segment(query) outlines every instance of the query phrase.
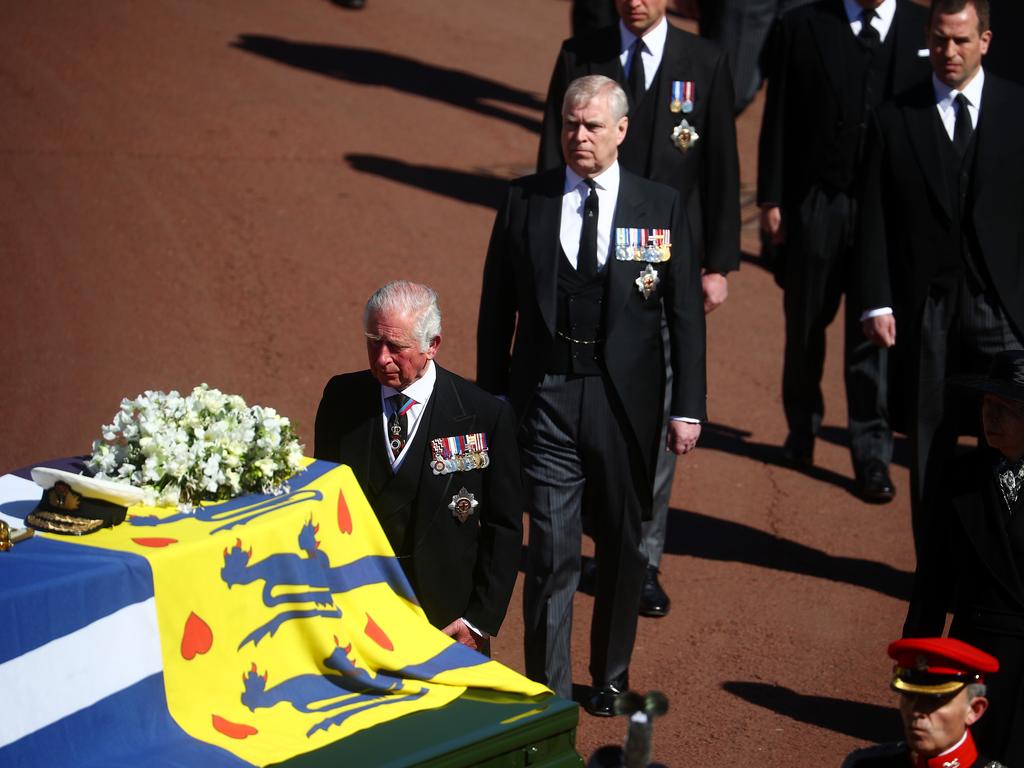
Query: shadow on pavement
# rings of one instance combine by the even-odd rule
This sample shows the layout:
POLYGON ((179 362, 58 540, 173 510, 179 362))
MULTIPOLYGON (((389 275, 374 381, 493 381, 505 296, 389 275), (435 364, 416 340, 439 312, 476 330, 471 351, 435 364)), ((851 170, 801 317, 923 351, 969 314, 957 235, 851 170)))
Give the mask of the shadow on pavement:
POLYGON ((727 681, 721 686, 724 690, 746 701, 792 719, 873 743, 880 743, 899 739, 902 731, 899 715, 895 708, 828 697, 804 694, 779 686, 759 682, 727 681))
POLYGON ((854 585, 903 601, 909 600, 914 575, 884 563, 858 558, 831 555, 800 543, 778 537, 747 525, 675 508, 669 508, 664 553, 675 555, 684 555, 711 560, 742 563, 854 585))
POLYGON ((781 445, 754 442, 746 440, 752 433, 746 430, 710 422, 703 426, 698 448, 716 450, 777 466, 791 468, 815 480, 831 484, 843 489, 855 495, 855 484, 852 478, 822 467, 814 466, 803 468, 792 468, 784 458, 781 445))
POLYGON ((242 33, 230 45, 235 48, 295 67, 337 79, 365 85, 382 86, 443 102, 487 116, 508 121, 536 133, 540 132, 541 122, 538 118, 520 114, 494 102, 540 112, 544 105, 535 94, 469 73, 382 51, 344 46, 297 42, 278 37, 242 33))
POLYGON ((478 205, 497 210, 508 187, 508 179, 433 166, 411 164, 395 159, 376 155, 350 154, 344 157, 354 170, 374 175, 452 198, 467 203, 478 205))

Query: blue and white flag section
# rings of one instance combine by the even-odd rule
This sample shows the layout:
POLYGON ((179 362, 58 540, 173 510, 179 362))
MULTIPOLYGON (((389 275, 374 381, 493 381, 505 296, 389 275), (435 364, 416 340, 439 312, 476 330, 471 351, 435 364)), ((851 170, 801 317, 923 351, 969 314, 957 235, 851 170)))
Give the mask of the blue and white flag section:
MULTIPOLYGON (((165 707, 154 707, 152 702, 165 700, 151 569, 144 558, 137 555, 69 546, 62 542, 37 537, 0 556, 0 765, 10 768, 39 765, 120 768, 176 766, 250 766, 227 751, 189 737, 174 721, 165 707)), ((38 485, 8 474, 0 479, 0 514, 8 524, 19 525, 41 496, 38 485)))

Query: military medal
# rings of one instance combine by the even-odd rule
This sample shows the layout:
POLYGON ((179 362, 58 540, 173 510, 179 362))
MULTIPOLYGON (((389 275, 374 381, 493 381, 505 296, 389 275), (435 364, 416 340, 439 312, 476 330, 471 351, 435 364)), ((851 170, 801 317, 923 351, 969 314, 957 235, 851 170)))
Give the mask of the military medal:
POLYGON ((657 270, 649 263, 648 263, 635 281, 634 281, 646 301, 655 290, 660 280, 657 270))
POLYGON ((671 98, 669 108, 672 113, 689 113, 693 111, 694 105, 694 81, 672 81, 671 92, 671 98))
POLYGON ((485 468, 489 465, 488 446, 486 433, 474 433, 474 434, 451 436, 431 440, 431 457, 428 463, 434 475, 439 475, 485 468))
POLYGON ((460 523, 464 523, 473 512, 479 503, 475 498, 474 494, 470 493, 464 486, 452 498, 451 502, 448 506, 454 516, 460 523))
POLYGON ((682 106, 682 111, 684 114, 688 114, 692 112, 694 108, 694 91, 695 89, 693 81, 683 81, 682 86, 683 95, 682 106))
POLYGON ((657 263, 667 261, 671 258, 671 230, 666 228, 655 228, 649 229, 620 227, 615 229, 615 256, 618 261, 642 261, 650 263, 657 263))
POLYGON ((684 152, 689 151, 700 137, 695 128, 684 118, 673 130, 671 139, 673 143, 679 150, 684 152))
POLYGON ((682 108, 682 81, 672 81, 671 89, 672 93, 669 110, 673 113, 679 113, 682 108))

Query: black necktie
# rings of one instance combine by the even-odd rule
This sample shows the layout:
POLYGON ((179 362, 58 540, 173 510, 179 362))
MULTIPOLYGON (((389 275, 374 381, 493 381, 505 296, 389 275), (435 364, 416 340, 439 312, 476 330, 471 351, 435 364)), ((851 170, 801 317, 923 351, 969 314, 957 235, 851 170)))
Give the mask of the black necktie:
POLYGON ((408 412, 415 401, 403 394, 398 393, 387 398, 391 408, 391 413, 388 423, 389 446, 395 459, 399 456, 408 439, 408 412))
POLYGON ((641 38, 637 38, 632 47, 632 52, 630 58, 629 86, 630 96, 634 104, 638 102, 642 97, 646 90, 646 80, 642 56, 642 52, 644 44, 641 38))
POLYGON ((857 39, 866 50, 872 51, 878 47, 881 41, 880 35, 877 29, 871 24, 871 20, 877 15, 875 11, 870 9, 866 9, 861 12, 860 17, 862 26, 857 39))
POLYGON ((598 208, 598 198, 595 182, 589 178, 582 181, 588 188, 588 193, 584 204, 577 267, 580 274, 586 277, 591 277, 597 274, 597 240, 599 213, 598 208))
POLYGON ((962 93, 958 93, 955 99, 957 106, 953 137, 953 146, 961 157, 965 154, 974 132, 974 129, 970 113, 968 100, 962 93))

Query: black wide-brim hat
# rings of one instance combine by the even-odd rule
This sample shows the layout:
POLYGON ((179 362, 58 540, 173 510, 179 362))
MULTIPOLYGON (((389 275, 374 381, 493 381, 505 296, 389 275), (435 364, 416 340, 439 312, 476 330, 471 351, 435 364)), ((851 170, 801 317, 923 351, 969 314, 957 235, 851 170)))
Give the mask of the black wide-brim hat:
POLYGON ((994 358, 988 376, 957 376, 950 379, 951 384, 959 388, 996 395, 1015 401, 1024 402, 1024 350, 1009 350, 998 353, 994 358))

